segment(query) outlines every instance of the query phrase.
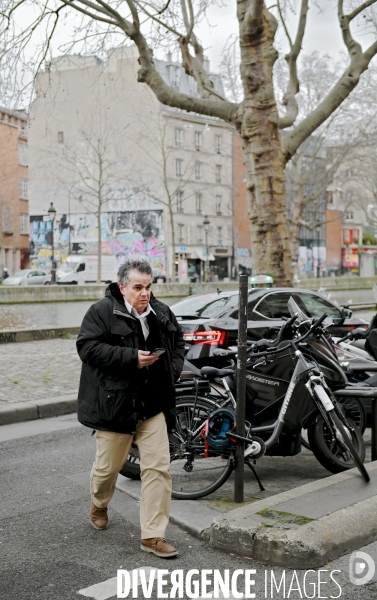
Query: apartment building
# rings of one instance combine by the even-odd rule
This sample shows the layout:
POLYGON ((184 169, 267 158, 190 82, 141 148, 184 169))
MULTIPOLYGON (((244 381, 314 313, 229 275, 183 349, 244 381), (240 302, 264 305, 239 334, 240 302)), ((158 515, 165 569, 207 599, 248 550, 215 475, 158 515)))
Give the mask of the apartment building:
POLYGON ((28 156, 27 133, 27 114, 22 111, 13 111, 0 106, 0 273, 1 275, 5 266, 11 275, 17 270, 27 267, 29 259, 29 219, 28 196, 28 156))
MULTIPOLYGON (((57 213, 54 225, 55 259, 62 260, 69 252, 96 253, 100 228, 102 253, 116 254, 120 263, 127 257, 142 257, 149 261, 156 274, 172 280, 203 279, 209 258, 209 277, 222 279, 230 277, 233 250, 232 189, 232 128, 221 121, 161 105, 147 85, 137 83, 137 53, 132 46, 109 52, 106 61, 75 55, 54 59, 46 71, 38 76, 35 100, 31 110, 29 139, 30 155, 30 210, 32 225, 33 260, 40 265, 48 266, 51 250, 48 231, 50 224, 44 220, 52 200, 57 213)), ((187 94, 197 95, 195 81, 187 75, 180 64, 172 61, 154 60, 158 71, 168 84, 187 94)), ((221 80, 214 74, 213 79, 216 88, 221 91, 221 80)))
MULTIPOLYGON (((372 276, 377 272, 377 204, 376 200, 377 180, 377 173, 376 169, 377 157, 376 147, 372 144, 363 146, 359 145, 349 150, 342 159, 332 174, 332 180, 328 187, 327 218, 328 227, 336 228, 336 234, 332 236, 333 252, 333 261, 337 273, 372 276)), ((342 148, 332 147, 329 151, 329 155, 332 159, 343 152, 342 148)))

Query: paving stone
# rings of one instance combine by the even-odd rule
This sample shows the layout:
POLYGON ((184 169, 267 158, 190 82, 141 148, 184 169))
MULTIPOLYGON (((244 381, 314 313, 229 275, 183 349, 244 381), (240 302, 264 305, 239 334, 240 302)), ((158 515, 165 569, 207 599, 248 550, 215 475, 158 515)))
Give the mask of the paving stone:
POLYGON ((81 368, 81 362, 76 350, 75 339, 53 339, 0 345, 0 372, 1 376, 0 395, 0 406, 14 403, 33 402, 38 400, 77 393, 81 368))

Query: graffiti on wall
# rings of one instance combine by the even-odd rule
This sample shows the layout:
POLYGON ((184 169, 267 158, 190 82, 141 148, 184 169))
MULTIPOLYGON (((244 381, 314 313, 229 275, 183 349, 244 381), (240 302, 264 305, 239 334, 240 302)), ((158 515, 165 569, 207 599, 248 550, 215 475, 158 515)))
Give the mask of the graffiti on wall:
MULTIPOLYGON (((101 215, 101 254, 116 255, 119 264, 130 258, 144 259, 148 261, 156 274, 166 275, 166 253, 164 233, 163 210, 141 210, 122 212, 106 212, 101 215)), ((59 262, 65 259, 67 255, 75 253, 92 255, 98 253, 98 224, 96 215, 87 214, 64 215, 55 217, 53 236, 55 260, 59 262)), ((52 221, 45 221, 43 216, 31 216, 30 221, 30 256, 32 264, 44 268, 50 268, 51 264, 52 232, 52 221)))
POLYGON ((326 247, 320 247, 308 248, 305 246, 299 246, 299 255, 298 270, 300 275, 304 277, 309 276, 317 277, 318 271, 323 272, 326 268, 326 247), (319 265, 318 262, 318 257, 319 259, 319 265))

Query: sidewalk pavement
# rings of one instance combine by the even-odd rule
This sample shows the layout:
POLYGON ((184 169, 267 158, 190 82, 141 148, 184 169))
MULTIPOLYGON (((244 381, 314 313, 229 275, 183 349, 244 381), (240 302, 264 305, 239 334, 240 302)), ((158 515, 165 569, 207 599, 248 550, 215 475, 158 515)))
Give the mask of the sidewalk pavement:
MULTIPOLYGON (((245 503, 240 506, 233 503, 233 476, 218 490, 206 498, 192 501, 172 501, 171 520, 199 538, 208 540, 213 547, 275 565, 294 568, 315 568, 377 539, 377 463, 369 463, 371 482, 366 484, 356 469, 332 476, 316 460, 310 451, 305 450, 295 457, 264 457, 258 463, 258 472, 266 491, 260 491, 250 471, 245 471, 245 503)), ((3 381, 0 390, 0 425, 75 412, 79 376, 81 364, 76 352, 74 339, 61 339, 0 345, 0 366, 3 381)), ((140 497, 140 483, 120 476, 116 487, 134 498, 140 497)), ((366 431, 367 461, 370 461, 370 430, 366 431)))
POLYGON ((81 362, 76 351, 75 338, 70 339, 52 339, 29 342, 12 343, 0 345, 0 370, 1 376, 0 399, 0 425, 74 412, 76 408, 77 393, 81 368, 81 362))
MULTIPOLYGON (((366 465, 371 477, 371 483, 364 482, 357 468, 318 480, 243 506, 223 513, 199 501, 172 500, 170 520, 198 538, 207 540, 213 548, 247 557, 260 562, 291 569, 311 569, 323 566, 327 563, 377 540, 377 462, 366 465)), ((135 499, 140 500, 140 482, 130 480, 119 474, 116 487, 135 499)))

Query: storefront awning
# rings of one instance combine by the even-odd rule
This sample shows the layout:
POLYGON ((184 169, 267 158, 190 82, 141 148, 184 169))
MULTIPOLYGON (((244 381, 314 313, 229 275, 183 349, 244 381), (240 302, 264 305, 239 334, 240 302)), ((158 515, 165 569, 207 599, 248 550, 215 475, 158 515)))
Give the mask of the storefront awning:
MULTIPOLYGON (((192 254, 196 254, 196 257, 205 262, 207 259, 207 258, 203 250, 197 250, 192 254)), ((210 252, 208 257, 209 261, 214 261, 215 259, 214 255, 210 252)))

